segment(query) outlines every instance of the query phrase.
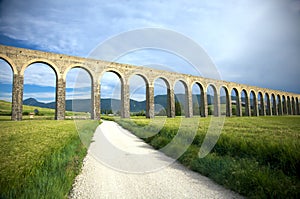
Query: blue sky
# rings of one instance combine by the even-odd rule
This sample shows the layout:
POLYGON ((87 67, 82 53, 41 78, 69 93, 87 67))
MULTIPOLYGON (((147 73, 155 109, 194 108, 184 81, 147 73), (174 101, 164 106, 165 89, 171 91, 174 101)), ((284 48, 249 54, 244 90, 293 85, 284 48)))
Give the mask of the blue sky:
MULTIPOLYGON (((300 93, 299 81, 300 69, 300 0, 229 0, 225 1, 219 0, 164 1, 160 0, 146 1, 116 1, 88 0, 84 1, 72 0, 55 0, 51 1, 37 0, 1 0, 0 5, 0 40, 1 44, 85 57, 99 44, 118 34, 135 29, 152 27, 173 30, 190 38, 203 48, 214 62, 223 80, 230 81, 262 87, 300 93)), ((52 70, 37 64, 29 67, 25 72, 25 87, 24 100, 28 97, 34 97, 46 102, 54 100, 54 94, 55 77, 52 70)), ((137 65, 156 66, 171 66, 175 71, 193 74, 193 70, 186 70, 188 63, 176 55, 156 50, 142 50, 124 56, 115 61, 137 65)), ((72 69, 67 77, 67 98, 88 98, 90 94, 89 89, 90 81, 86 73, 77 69, 72 69)), ((4 62, 0 62, 0 98, 10 100, 11 80, 9 69, 4 62)), ((111 90, 118 85, 113 84, 113 75, 107 74, 102 81, 103 89, 101 93, 104 98, 111 97, 111 90)), ((138 100, 144 100, 144 87, 134 86, 131 97, 138 100)), ((132 85, 139 85, 143 81, 135 76, 132 85)), ((161 94, 164 91, 156 91, 161 94)))

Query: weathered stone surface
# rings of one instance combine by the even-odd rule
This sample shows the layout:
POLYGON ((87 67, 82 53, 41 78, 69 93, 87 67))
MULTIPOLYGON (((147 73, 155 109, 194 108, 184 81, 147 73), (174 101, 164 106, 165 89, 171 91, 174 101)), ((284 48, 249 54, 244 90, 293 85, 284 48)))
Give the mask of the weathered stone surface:
POLYGON ((247 96, 246 103, 246 115, 251 115, 250 92, 253 92, 254 100, 253 111, 255 116, 266 115, 266 109, 269 115, 299 114, 299 101, 300 95, 283 91, 274 90, 218 80, 183 74, 130 65, 78 57, 26 49, 0 45, 0 58, 6 61, 11 67, 14 74, 13 82, 12 105, 12 120, 22 120, 23 88, 23 78, 25 69, 31 64, 37 62, 46 63, 55 71, 57 80, 56 93, 56 119, 64 119, 65 115, 65 92, 66 76, 69 70, 75 67, 79 67, 84 69, 90 74, 93 83, 92 90, 92 110, 91 117, 99 120, 101 111, 100 108, 100 80, 103 74, 108 71, 116 73, 119 77, 121 82, 121 97, 122 105, 121 116, 125 118, 130 117, 129 81, 131 76, 135 74, 140 76, 145 80, 147 93, 146 91, 147 106, 146 115, 150 118, 154 117, 154 91, 153 87, 154 83, 157 78, 162 78, 165 82, 168 88, 168 102, 167 113, 168 117, 175 117, 175 108, 174 87, 177 81, 181 81, 185 85, 186 91, 186 102, 185 109, 186 117, 192 117, 193 113, 191 91, 192 86, 196 84, 200 87, 201 93, 201 115, 205 117, 208 115, 207 95, 207 90, 208 86, 212 86, 217 94, 214 98, 215 111, 214 116, 220 116, 220 99, 219 92, 221 88, 225 88, 227 102, 226 111, 226 116, 232 116, 231 99, 230 95, 234 88, 237 92, 237 115, 241 117, 242 113, 241 93, 243 89, 247 96), (280 100, 271 100, 271 98, 279 97, 280 100), (256 97, 261 94, 260 100, 256 97), (265 95, 267 98, 265 103, 265 95))

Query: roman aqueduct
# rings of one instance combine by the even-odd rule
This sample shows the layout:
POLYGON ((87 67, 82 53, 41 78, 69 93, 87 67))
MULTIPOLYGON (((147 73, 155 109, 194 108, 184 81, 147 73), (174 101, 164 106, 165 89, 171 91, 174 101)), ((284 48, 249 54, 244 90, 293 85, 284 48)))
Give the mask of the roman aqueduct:
POLYGON ((85 70, 90 74, 92 82, 92 111, 91 115, 92 119, 100 119, 100 79, 105 72, 113 72, 119 76, 121 83, 121 117, 126 118, 130 117, 129 79, 134 75, 138 75, 144 79, 146 86, 146 117, 150 118, 154 117, 154 81, 159 78, 163 79, 167 86, 167 99, 168 103, 167 112, 168 117, 175 117, 175 107, 174 86, 177 81, 182 82, 185 88, 185 117, 193 117, 192 88, 194 84, 198 85, 201 91, 201 98, 200 102, 201 116, 206 117, 208 113, 207 91, 208 87, 212 87, 214 91, 214 116, 221 116, 220 103, 220 90, 224 88, 226 95, 226 116, 232 116, 232 109, 231 92, 234 91, 236 95, 236 116, 242 116, 242 102, 241 97, 243 92, 245 100, 245 110, 244 115, 249 116, 280 115, 299 115, 299 101, 300 95, 298 94, 246 85, 201 77, 164 71, 132 65, 116 63, 52 53, 20 48, 0 45, 0 58, 7 62, 10 66, 13 72, 12 111, 11 120, 22 120, 23 91, 24 81, 24 72, 27 67, 34 63, 44 63, 50 66, 54 71, 56 75, 56 105, 55 118, 62 121, 65 117, 66 81, 66 75, 70 69, 79 67, 85 70), (253 106, 250 105, 250 95, 252 96, 253 106))

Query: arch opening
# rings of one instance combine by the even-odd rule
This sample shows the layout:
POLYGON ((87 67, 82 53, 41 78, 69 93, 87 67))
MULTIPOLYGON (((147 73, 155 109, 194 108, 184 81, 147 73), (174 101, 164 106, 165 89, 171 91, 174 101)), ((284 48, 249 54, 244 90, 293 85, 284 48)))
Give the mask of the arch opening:
POLYGON ((244 88, 241 92, 241 104, 242 112, 241 116, 250 116, 249 101, 248 95, 246 90, 244 88))
POLYGON ((45 63, 35 62, 26 67, 24 74, 24 80, 23 103, 25 105, 32 106, 45 108, 49 108, 49 110, 41 110, 41 108, 34 108, 24 109, 22 114, 24 115, 26 120, 27 119, 34 116, 33 115, 46 118, 57 118, 57 96, 56 92, 57 86, 57 75, 54 68, 50 65, 45 63))
POLYGON ((155 79, 154 84, 154 111, 156 116, 169 116, 169 118, 171 114, 170 111, 170 107, 171 105, 168 99, 170 99, 170 88, 168 83, 164 78, 158 77, 160 78, 155 79))
POLYGON ((174 86, 175 111, 175 116, 187 116, 188 111, 187 98, 187 87, 186 83, 181 80, 177 80, 174 86))
POLYGON ((270 98, 271 108, 270 106, 271 109, 270 114, 273 115, 278 115, 277 108, 277 99, 274 94, 271 94, 271 100, 270 98))
POLYGON ((91 118, 92 114, 92 108, 93 110, 92 103, 92 77, 90 73, 85 69, 80 67, 73 67, 67 72, 66 77, 66 104, 65 111, 66 118, 91 118))
POLYGON ((130 115, 133 116, 146 116, 146 89, 147 83, 145 79, 142 76, 138 75, 134 75, 130 77, 129 81, 130 87, 129 85, 130 95, 129 93, 130 99, 130 115))
POLYGON ((282 104, 283 108, 282 106, 283 110, 283 115, 287 115, 288 114, 287 109, 287 105, 286 98, 283 94, 282 99, 282 104))
POLYGON ((12 103, 13 82, 13 69, 8 62, 4 59, 0 58, 0 99, 3 104, 4 109, 0 111, 0 115, 8 116, 12 116, 12 104, 10 105, 7 103, 12 103))
POLYGON ((264 100, 265 114, 267 115, 271 115, 271 111, 270 98, 268 93, 265 93, 264 100))
POLYGON ((277 98, 277 111, 278 115, 283 115, 282 104, 281 98, 279 94, 278 94, 276 98, 277 98))
POLYGON ((220 115, 229 116, 231 116, 230 104, 229 104, 230 102, 229 95, 228 91, 226 87, 222 86, 220 89, 220 115))
POLYGON ((258 95, 258 108, 259 116, 264 116, 265 114, 265 113, 264 98, 261 92, 259 92, 258 95))
POLYGON ((238 116, 242 116, 241 115, 240 100, 239 93, 237 89, 235 88, 234 87, 231 91, 231 99, 232 111, 232 115, 238 116))
POLYGON ((255 94, 254 91, 251 91, 249 97, 250 95, 250 110, 251 116, 258 116, 257 107, 258 109, 257 104, 257 99, 255 94))
POLYGON ((205 115, 204 110, 204 99, 203 92, 204 94, 203 86, 199 83, 197 82, 193 84, 192 89, 192 95, 193 113, 194 116, 201 116, 203 117, 205 115))
POLYGON ((290 115, 292 114, 292 110, 291 107, 292 109, 291 105, 291 101, 289 96, 287 96, 287 114, 290 115))
POLYGON ((208 111, 208 115, 219 116, 220 113, 219 108, 219 99, 216 87, 214 85, 210 84, 207 88, 207 97, 208 111))
POLYGON ((122 116, 122 96, 121 91, 123 84, 122 78, 121 77, 117 72, 113 71, 106 71, 102 76, 100 80, 100 94, 101 92, 100 98, 101 102, 100 109, 101 114, 103 115, 118 116, 122 116))

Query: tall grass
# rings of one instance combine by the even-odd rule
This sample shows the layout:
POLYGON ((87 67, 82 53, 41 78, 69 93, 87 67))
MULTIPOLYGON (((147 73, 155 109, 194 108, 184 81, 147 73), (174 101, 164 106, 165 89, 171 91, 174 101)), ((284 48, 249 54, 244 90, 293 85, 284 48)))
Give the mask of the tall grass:
MULTIPOLYGON (((0 122, 0 159, 0 198, 65 198, 71 188, 74 179, 81 167, 82 161, 87 151, 79 138, 77 131, 75 127, 74 121, 67 121, 38 120, 34 121, 23 121, 19 122, 3 121, 0 122)), ((97 121, 87 121, 82 121, 81 128, 85 130, 86 136, 90 140, 98 123, 97 121)))
MULTIPOLYGON (((193 170, 210 177, 217 182, 245 196, 252 198, 300 198, 300 176, 299 172, 300 168, 300 116, 285 116, 283 117, 240 117, 226 118, 222 133, 217 143, 209 155, 204 158, 199 158, 198 153, 207 131, 210 122, 210 118, 171 118, 167 119, 162 129, 155 135, 143 139, 155 148, 160 149, 167 145, 174 137, 177 133, 178 129, 181 124, 195 123, 200 119, 200 124, 196 135, 191 146, 188 149, 178 160, 183 164, 193 170)), ((115 119, 119 124, 128 129, 138 136, 145 137, 140 135, 153 135, 159 128, 155 126, 155 123, 143 118, 136 118, 132 119, 115 119)), ((163 151, 168 155, 172 157, 176 157, 175 151, 163 151)), ((187 125, 183 127, 187 134, 194 129, 187 125)))

